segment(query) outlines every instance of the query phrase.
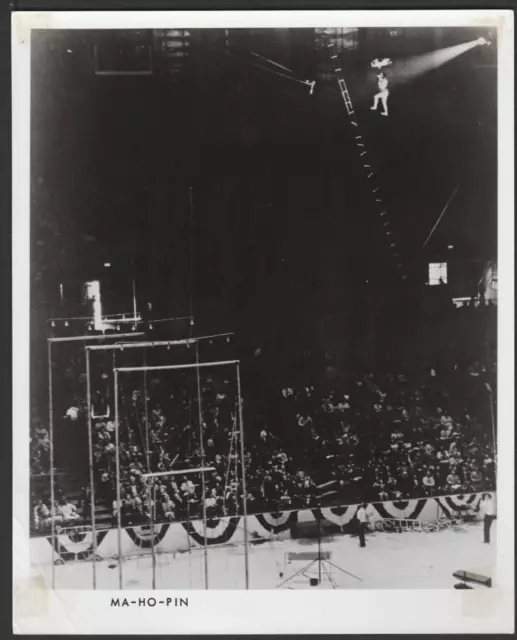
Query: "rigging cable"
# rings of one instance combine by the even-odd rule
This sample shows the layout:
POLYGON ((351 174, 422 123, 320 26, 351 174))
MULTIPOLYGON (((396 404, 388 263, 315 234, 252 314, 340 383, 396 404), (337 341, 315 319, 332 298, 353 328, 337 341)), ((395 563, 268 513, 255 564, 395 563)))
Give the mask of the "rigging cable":
POLYGON ((249 64, 269 73, 310 87, 311 93, 312 93, 315 85, 315 81, 302 80, 268 68, 251 61, 243 58, 233 53, 227 51, 219 50, 224 52, 225 54, 235 58, 247 64, 249 64))
POLYGON ((150 462, 150 450, 149 433, 148 410, 148 404, 147 381, 147 349, 148 348, 144 347, 144 406, 145 428, 146 459, 147 463, 148 472, 151 473, 150 462))

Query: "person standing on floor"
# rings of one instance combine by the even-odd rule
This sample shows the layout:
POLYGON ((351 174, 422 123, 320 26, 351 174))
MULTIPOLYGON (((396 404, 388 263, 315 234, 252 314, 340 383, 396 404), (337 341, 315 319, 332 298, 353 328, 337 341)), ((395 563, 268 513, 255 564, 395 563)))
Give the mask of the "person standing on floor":
POLYGON ((480 506, 480 512, 483 519, 484 525, 484 543, 490 543, 490 530, 492 523, 495 518, 495 504, 493 499, 490 494, 484 494, 480 506))
POLYGON ((366 503, 361 503, 358 510, 356 515, 358 522, 359 529, 359 533, 360 547, 366 547, 365 540, 365 534, 368 524, 368 515, 366 511, 366 503))

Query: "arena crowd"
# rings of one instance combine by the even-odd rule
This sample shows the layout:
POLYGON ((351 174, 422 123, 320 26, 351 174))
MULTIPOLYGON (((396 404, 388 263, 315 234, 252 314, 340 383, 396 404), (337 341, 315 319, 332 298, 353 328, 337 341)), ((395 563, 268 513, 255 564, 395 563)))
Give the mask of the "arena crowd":
MULTIPOLYGON (((487 381, 496 379, 495 353, 488 372, 483 362, 464 358, 447 366, 395 367, 374 372, 352 372, 345 384, 314 385, 309 379, 305 385, 280 387, 268 397, 266 414, 259 413, 250 394, 244 397, 247 512, 278 511, 325 505, 401 499, 482 491, 495 488, 495 456, 493 447, 491 404, 497 394, 487 381)), ((96 502, 109 505, 114 522, 120 509, 124 525, 148 522, 150 505, 157 522, 201 517, 203 499, 210 518, 242 512, 242 491, 235 386, 221 374, 202 377, 202 410, 205 463, 216 470, 207 474, 204 496, 199 474, 182 474, 156 479, 152 494, 141 473, 201 467, 197 398, 185 389, 172 389, 166 376, 153 376, 147 388, 147 403, 142 388, 129 390, 122 399, 120 439, 121 504, 116 503, 114 421, 108 417, 94 420, 94 468, 96 484, 96 502)), ((89 520, 89 491, 85 488, 77 509, 59 492, 52 510, 47 495, 33 495, 34 527, 40 531, 48 526, 52 512, 60 524, 89 520)), ((32 432, 31 455, 33 474, 48 469, 49 440, 47 431, 39 422, 32 432)))

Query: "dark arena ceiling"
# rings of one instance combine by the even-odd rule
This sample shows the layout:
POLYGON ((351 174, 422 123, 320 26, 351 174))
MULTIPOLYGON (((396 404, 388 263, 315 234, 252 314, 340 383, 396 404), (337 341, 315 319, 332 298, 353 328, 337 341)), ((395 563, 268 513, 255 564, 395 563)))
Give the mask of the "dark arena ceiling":
MULTIPOLYGON (((112 264, 112 277, 123 279, 129 263, 148 297, 167 303, 174 314, 185 310, 192 275, 196 310, 224 326, 239 324, 250 316, 264 323, 281 317, 288 323, 315 307, 331 313, 368 287, 397 287, 401 278, 392 267, 381 225, 373 210, 349 120, 330 65, 323 35, 315 29, 214 31, 33 31, 32 52, 32 153, 33 290, 51 311, 59 284, 67 278, 81 281, 98 276, 105 262, 112 264), (316 80, 312 94, 304 80, 316 80)), ((476 47, 442 65, 394 87, 390 95, 390 116, 383 119, 369 110, 376 83, 369 62, 379 56, 403 61, 492 34, 485 29, 334 29, 331 34, 374 163, 409 279, 418 272, 423 242, 456 185, 459 192, 433 239, 432 251, 454 244, 457 260, 488 260, 496 255, 497 101, 496 41, 489 47, 476 47)))

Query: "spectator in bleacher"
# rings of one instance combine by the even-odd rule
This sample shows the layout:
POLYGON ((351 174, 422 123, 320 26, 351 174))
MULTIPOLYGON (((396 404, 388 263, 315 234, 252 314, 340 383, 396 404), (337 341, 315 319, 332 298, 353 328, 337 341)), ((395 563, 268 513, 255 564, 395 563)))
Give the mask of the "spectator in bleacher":
POLYGON ((59 512, 62 517, 64 523, 80 520, 80 516, 77 512, 75 505, 66 498, 63 498, 59 507, 59 512))
POLYGON ((45 530, 50 525, 51 521, 50 517, 51 515, 50 511, 48 507, 43 501, 42 499, 39 499, 34 509, 33 519, 36 530, 45 530))
POLYGON ((91 488, 89 483, 81 488, 80 510, 84 519, 89 520, 91 516, 90 517, 91 511, 91 488))
POLYGON ((447 489, 453 493, 463 488, 462 487, 461 480, 456 467, 452 467, 450 472, 446 479, 447 489))
POLYGON ((171 521, 175 519, 176 506, 167 493, 162 496, 162 501, 161 505, 162 509, 163 517, 166 521, 171 521))
POLYGON ((435 480, 431 470, 428 470, 422 481, 423 486, 424 490, 424 494, 427 496, 433 496, 435 491, 435 480))
POLYGON ((55 500, 53 506, 51 510, 51 517, 54 521, 55 523, 59 523, 59 524, 63 523, 64 519, 62 514, 61 511, 61 506, 58 501, 59 500, 55 500))

